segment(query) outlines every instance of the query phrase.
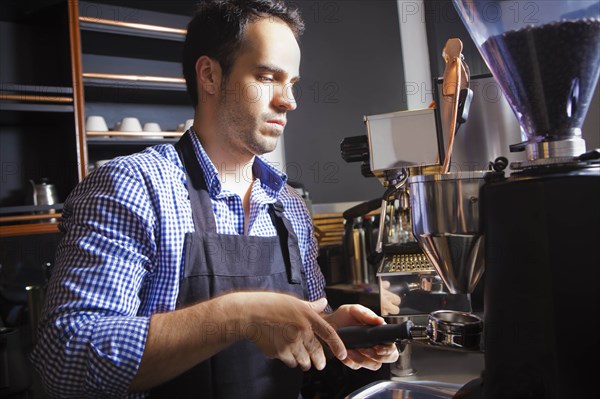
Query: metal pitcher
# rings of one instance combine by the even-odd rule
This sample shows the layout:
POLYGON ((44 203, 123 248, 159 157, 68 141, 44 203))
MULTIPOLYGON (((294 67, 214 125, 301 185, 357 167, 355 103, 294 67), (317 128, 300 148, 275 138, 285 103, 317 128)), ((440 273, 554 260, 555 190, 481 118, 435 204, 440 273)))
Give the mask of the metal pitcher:
POLYGON ((37 206, 40 205, 50 205, 58 203, 58 197, 55 185, 48 183, 48 178, 41 178, 39 183, 37 183, 33 180, 29 180, 32 186, 33 190, 33 205, 37 206))

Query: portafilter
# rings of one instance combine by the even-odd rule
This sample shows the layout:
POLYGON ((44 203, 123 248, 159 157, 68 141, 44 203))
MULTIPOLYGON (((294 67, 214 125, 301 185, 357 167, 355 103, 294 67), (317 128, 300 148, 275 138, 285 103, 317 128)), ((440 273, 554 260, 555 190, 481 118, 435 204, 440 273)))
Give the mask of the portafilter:
POLYGON ((409 320, 399 324, 388 324, 376 326, 352 326, 340 328, 337 332, 347 348, 352 349, 364 348, 406 340, 425 343, 451 349, 467 351, 479 351, 483 326, 482 319, 473 314, 464 312, 448 310, 441 310, 430 313, 427 326, 417 325, 409 320))

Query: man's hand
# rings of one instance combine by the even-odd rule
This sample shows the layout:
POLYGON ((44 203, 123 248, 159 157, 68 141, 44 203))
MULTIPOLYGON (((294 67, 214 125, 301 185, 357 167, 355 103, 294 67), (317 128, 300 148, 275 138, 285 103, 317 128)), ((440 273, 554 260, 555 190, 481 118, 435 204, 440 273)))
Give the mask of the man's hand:
POLYGON ((304 301, 289 295, 274 293, 263 293, 250 292, 231 294, 239 297, 240 311, 243 315, 240 327, 244 337, 253 342, 269 357, 279 359, 291 368, 299 366, 306 372, 312 365, 320 371, 326 366, 326 361, 322 346, 319 338, 326 343, 335 356, 343 362, 347 357, 347 352, 341 340, 331 325, 324 320, 320 314, 328 304, 325 298, 312 303, 304 301))
POLYGON ((390 281, 382 281, 380 287, 381 293, 380 297, 381 299, 381 311, 383 316, 390 315, 395 315, 400 313, 401 297, 394 293, 389 290, 390 286, 390 281))
MULTIPOLYGON (((394 363, 398 358, 399 354, 395 344, 392 343, 387 345, 378 345, 371 348, 357 349, 348 350, 346 359, 339 359, 347 366, 353 369, 358 369, 362 367, 372 370, 377 370, 381 367, 382 363, 394 363)), ((360 305, 342 305, 333 314, 323 316, 331 326, 336 329, 343 327, 355 325, 378 325, 385 324, 384 320, 369 309, 360 305)))

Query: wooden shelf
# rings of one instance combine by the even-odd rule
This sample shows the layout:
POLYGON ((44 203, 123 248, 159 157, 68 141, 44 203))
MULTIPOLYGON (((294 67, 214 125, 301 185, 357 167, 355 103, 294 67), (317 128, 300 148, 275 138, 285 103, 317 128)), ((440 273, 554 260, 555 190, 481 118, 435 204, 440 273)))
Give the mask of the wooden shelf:
POLYGON ((70 87, 52 86, 33 85, 29 85, 10 83, 0 83, 0 92, 27 93, 34 93, 39 95, 43 94, 44 96, 52 94, 63 94, 72 95, 74 90, 70 87))
POLYGON ((186 30, 155 25, 125 22, 80 16, 79 21, 80 28, 83 30, 100 32, 105 33, 159 39, 183 42, 185 40, 186 30))
POLYGON ((59 212, 63 209, 63 204, 54 204, 52 205, 42 205, 36 206, 32 205, 24 206, 0 207, 0 237, 16 236, 20 235, 58 233, 58 219, 63 215, 59 212), (50 213, 51 210, 56 213, 50 213))
POLYGON ((144 132, 115 131, 87 131, 88 140, 91 137, 97 137, 106 138, 106 136, 116 137, 121 138, 142 138, 159 139, 165 137, 173 137, 178 138, 182 136, 184 132, 178 131, 144 132))
POLYGON ((177 142, 184 132, 175 132, 171 131, 159 132, 134 132, 112 131, 105 131, 101 132, 93 131, 89 131, 86 133, 87 137, 87 143, 90 145, 139 145, 173 143, 177 142))
POLYGON ((0 89, 0 125, 1 147, 0 162, 8 167, 0 187, 0 236, 4 237, 54 233, 58 232, 58 220, 61 216, 62 204, 56 204, 47 208, 28 206, 3 206, 27 203, 30 178, 35 180, 47 176, 56 186, 61 196, 71 190, 79 180, 77 140, 75 78, 73 66, 72 49, 79 50, 70 42, 69 8, 74 2, 62 1, 20 2, 20 6, 0 6, 2 11, 13 10, 8 14, 0 11, 6 25, 2 31, 2 49, 0 89))
POLYGON ((90 131, 86 132, 88 145, 108 146, 119 145, 131 145, 135 146, 144 145, 148 145, 172 143, 176 143, 184 132, 125 132, 113 131, 95 132, 90 131))
MULTIPOLYGON (((63 209, 63 205, 61 202, 56 204, 48 205, 28 205, 20 206, 0 207, 0 215, 11 215, 27 213, 43 212, 53 210, 59 211, 63 209)), ((3 217, 5 216, 0 216, 0 218, 3 217)))
POLYGON ((24 215, 8 216, 0 216, 0 223, 17 223, 24 222, 43 221, 55 219, 62 217, 60 213, 47 213, 45 214, 24 215))
POLYGON ((38 95, 18 94, 4 94, 0 93, 0 100, 9 101, 35 102, 50 103, 73 103, 73 97, 55 96, 42 96, 38 95))
POLYGON ((47 234, 58 233, 59 231, 58 227, 59 223, 57 222, 50 222, 48 223, 40 223, 24 224, 12 225, 0 226, 0 237, 8 237, 28 235, 41 234, 47 234))
POLYGON ((29 103, 22 103, 0 102, 0 111, 13 111, 36 112, 51 112, 66 113, 75 111, 73 105, 50 104, 42 103, 37 104, 29 103))
POLYGON ((0 84, 0 110, 5 111, 47 112, 73 112, 73 89, 66 87, 42 86, 10 84, 0 84))
POLYGON ((87 72, 83 74, 83 81, 86 86, 96 86, 103 87, 124 88, 145 89, 154 90, 163 90, 186 91, 185 79, 181 78, 151 76, 131 75, 109 74, 87 72))

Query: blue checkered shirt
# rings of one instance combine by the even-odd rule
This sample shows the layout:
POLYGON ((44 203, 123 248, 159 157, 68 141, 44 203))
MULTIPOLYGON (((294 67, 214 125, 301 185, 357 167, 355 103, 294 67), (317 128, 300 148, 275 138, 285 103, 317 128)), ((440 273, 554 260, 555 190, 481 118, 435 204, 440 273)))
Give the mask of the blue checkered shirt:
MULTIPOLYGON (((54 270, 48 289, 44 315, 32 359, 52 395, 63 397, 144 397, 145 394, 127 394, 127 389, 137 371, 144 350, 151 314, 175 309, 183 263, 184 235, 194 229, 183 166, 173 146, 168 144, 151 147, 140 153, 115 159, 92 173, 75 188, 65 203, 61 228, 64 236, 57 250, 54 270)), ((310 216, 301 197, 286 182, 286 176, 257 156, 251 171, 231 170, 221 176, 204 151, 196 135, 189 132, 210 194, 218 234, 244 234, 244 213, 240 197, 221 188, 221 180, 228 178, 256 178, 251 190, 248 234, 258 236, 276 236, 276 231, 268 212, 268 205, 278 200, 282 202, 298 238, 307 281, 309 300, 325 297, 324 280, 317 263, 318 250, 310 216)))

